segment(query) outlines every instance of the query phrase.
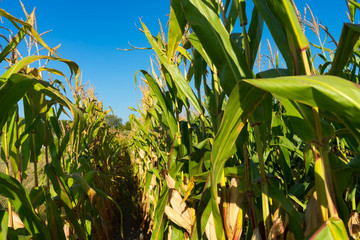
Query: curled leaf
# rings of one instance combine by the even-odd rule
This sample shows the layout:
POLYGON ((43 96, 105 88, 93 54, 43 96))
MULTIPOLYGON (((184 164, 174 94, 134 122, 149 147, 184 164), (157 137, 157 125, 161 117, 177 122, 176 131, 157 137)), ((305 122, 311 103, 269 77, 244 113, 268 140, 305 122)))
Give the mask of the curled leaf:
POLYGON ((349 232, 351 237, 355 239, 359 239, 360 237, 360 224, 359 213, 357 212, 352 212, 349 219, 348 224, 349 232))

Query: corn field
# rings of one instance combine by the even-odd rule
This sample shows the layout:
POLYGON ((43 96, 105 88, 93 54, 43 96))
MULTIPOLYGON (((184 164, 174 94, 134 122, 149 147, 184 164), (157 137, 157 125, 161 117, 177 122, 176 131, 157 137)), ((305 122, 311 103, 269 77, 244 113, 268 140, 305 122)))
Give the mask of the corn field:
POLYGON ((0 239, 129 239, 122 229, 130 224, 129 208, 133 208, 142 220, 139 230, 145 233, 141 239, 262 239, 360 239, 360 87, 359 83, 360 55, 360 25, 356 24, 355 13, 360 7, 356 0, 347 0, 349 23, 344 23, 340 38, 336 40, 325 25, 320 24, 308 6, 301 13, 293 0, 253 0, 251 5, 249 0, 171 0, 169 20, 165 28, 160 24, 160 32, 154 36, 143 21, 140 27, 155 54, 149 70, 139 70, 135 75, 135 85, 139 85, 143 98, 130 117, 132 131, 127 135, 105 122, 112 108, 105 108, 91 85, 83 84, 78 63, 59 57, 59 46, 50 47, 43 40, 44 33, 38 33, 34 10, 29 15, 23 6, 26 20, 21 20, 0 8, 0 16, 12 27, 1 26, 0 35, 5 45, 1 44, 0 63, 6 66, 0 74, 0 159, 0 239), (68 67, 69 75, 55 67, 51 63, 63 64, 68 67), (318 42, 308 42, 309 33, 315 35, 318 42), (264 33, 267 28, 270 33, 271 40, 264 33), (129 202, 124 212, 121 205, 129 202))
POLYGON ((152 239, 360 239, 359 155, 360 131, 359 42, 360 26, 355 23, 355 12, 360 5, 355 1, 347 0, 350 23, 344 23, 340 39, 336 41, 326 27, 318 23, 310 8, 305 9, 310 16, 310 20, 296 8, 295 3, 289 0, 252 0, 253 8, 248 10, 245 0, 172 0, 167 32, 160 25, 160 32, 154 36, 142 21, 143 32, 156 55, 151 62, 151 67, 148 71, 140 70, 134 78, 141 80, 140 88, 143 94, 142 102, 135 110, 140 117, 130 116, 135 132, 130 144, 130 152, 133 164, 143 190, 142 201, 144 224, 148 224, 152 239), (268 68, 263 69, 266 56, 260 52, 260 44, 265 41, 263 34, 265 27, 269 30, 276 47, 272 47, 268 39, 268 68), (304 29, 309 29, 318 37, 319 43, 309 43, 304 29), (325 39, 320 39, 320 31, 325 34, 325 39), (328 38, 334 42, 328 47, 328 38))
MULTIPOLYGON (((0 195, 5 199, 0 211, 1 230, 0 239, 111 239, 116 229, 111 228, 116 218, 122 218, 122 212, 117 199, 123 192, 119 187, 127 176, 122 164, 125 163, 126 153, 123 135, 106 124, 104 119, 111 109, 104 109, 101 101, 95 97, 93 88, 82 83, 79 67, 75 62, 65 59, 59 58, 57 51, 59 46, 51 49, 42 39, 42 34, 37 33, 35 12, 28 14, 24 8, 27 21, 20 20, 0 8, 0 16, 9 22, 18 33, 14 34, 10 28, 2 27, 2 36, 7 44, 0 53, 0 60, 6 67, 0 78, 0 103, 1 157, 4 167, 0 173, 0 195), (59 70, 49 66, 53 61, 67 65, 72 76, 68 76, 59 70), (65 85, 58 78, 65 78, 75 101, 71 102, 65 95, 65 85), (21 42, 25 44, 28 55, 22 51, 21 42), (65 114, 70 120, 61 120, 65 114)), ((119 234, 123 234, 120 228, 119 234)))

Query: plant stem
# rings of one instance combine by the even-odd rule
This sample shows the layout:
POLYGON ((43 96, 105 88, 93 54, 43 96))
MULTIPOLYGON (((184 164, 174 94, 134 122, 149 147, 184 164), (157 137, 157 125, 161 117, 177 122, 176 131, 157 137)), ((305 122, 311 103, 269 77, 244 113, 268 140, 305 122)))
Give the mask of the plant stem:
POLYGON ((301 55, 303 62, 306 76, 307 75, 311 75, 311 73, 310 69, 307 55, 306 50, 307 49, 302 49, 301 51, 301 55))
POLYGON ((263 156, 264 151, 261 139, 259 126, 255 126, 254 128, 256 143, 256 147, 258 155, 260 171, 262 192, 261 194, 262 198, 262 211, 266 237, 269 234, 271 225, 271 218, 269 205, 268 188, 268 184, 266 179, 265 164, 263 156))
MULTIPOLYGON (((46 166, 49 162, 48 155, 48 144, 47 133, 46 129, 47 131, 46 117, 44 120, 44 132, 45 148, 45 158, 46 166)), ((47 176, 47 188, 49 189, 50 184, 49 183, 49 179, 47 176)), ((37 171, 36 170, 35 174, 38 175, 37 171)))
MULTIPOLYGON (((16 146, 17 165, 18 169, 18 178, 20 183, 22 183, 22 179, 21 175, 22 169, 21 162, 20 149, 21 148, 16 146)), ((15 126, 16 136, 16 140, 19 140, 19 122, 18 107, 17 110, 15 120, 15 126)))
POLYGON ((338 217, 338 215, 335 204, 333 198, 334 194, 333 187, 331 179, 331 171, 329 162, 328 155, 320 121, 319 113, 319 109, 313 106, 313 114, 316 128, 317 138, 318 143, 316 147, 313 145, 313 150, 315 154, 315 179, 316 187, 318 195, 318 200, 320 204, 322 218, 325 222, 328 218, 328 211, 330 211, 330 217, 338 217))
POLYGON ((35 187, 38 187, 38 183, 37 166, 37 161, 36 150, 36 146, 35 142, 36 140, 35 136, 35 132, 30 133, 32 134, 32 138, 33 152, 34 160, 33 158, 34 168, 34 175, 35 187))
MULTIPOLYGON (((7 137, 7 133, 5 130, 3 133, 4 135, 4 139, 3 137, 4 142, 5 143, 3 143, 5 147, 4 147, 5 152, 4 154, 5 156, 6 172, 7 175, 10 175, 9 170, 9 166, 8 161, 9 163, 8 155, 9 157, 8 148, 7 137)), ((13 223, 12 208, 11 204, 8 198, 7 199, 8 208, 9 216, 9 227, 13 227, 13 223)))
POLYGON ((253 205, 253 197, 251 187, 251 183, 250 170, 248 154, 247 147, 247 143, 245 142, 243 146, 243 152, 245 167, 246 183, 247 195, 249 206, 249 210, 252 227, 254 230, 257 222, 256 219, 255 211, 253 205))
POLYGON ((214 68, 213 79, 213 85, 215 97, 215 101, 216 105, 215 107, 216 115, 216 122, 215 131, 213 132, 217 132, 220 126, 221 118, 221 114, 219 114, 219 108, 221 108, 220 103, 221 88, 220 87, 220 81, 217 74, 217 69, 214 65, 213 70, 214 68))

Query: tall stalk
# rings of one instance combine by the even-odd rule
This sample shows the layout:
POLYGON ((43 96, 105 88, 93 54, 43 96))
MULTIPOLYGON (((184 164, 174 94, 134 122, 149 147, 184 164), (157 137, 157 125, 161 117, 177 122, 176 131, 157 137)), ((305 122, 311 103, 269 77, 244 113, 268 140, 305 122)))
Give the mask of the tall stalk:
POLYGON ((259 126, 256 125, 254 128, 256 143, 257 156, 258 156, 260 172, 261 180, 261 190, 262 208, 262 212, 265 230, 266 236, 269 234, 271 225, 271 215, 269 205, 268 187, 268 183, 266 177, 265 164, 263 154, 264 156, 264 147, 261 140, 260 131, 259 126))

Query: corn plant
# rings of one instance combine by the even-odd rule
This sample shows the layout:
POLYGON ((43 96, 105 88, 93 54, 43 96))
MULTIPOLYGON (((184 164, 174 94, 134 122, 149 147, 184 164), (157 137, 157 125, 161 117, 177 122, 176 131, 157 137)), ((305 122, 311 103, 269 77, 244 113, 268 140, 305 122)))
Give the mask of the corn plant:
MULTIPOLYGON (((131 117, 132 123, 137 130, 132 142, 132 159, 144 190, 143 203, 145 215, 151 227, 151 239, 305 239, 343 239, 359 237, 358 224, 359 199, 358 188, 359 110, 360 91, 357 83, 359 26, 355 24, 345 23, 339 40, 334 51, 313 43, 314 49, 322 51, 312 56, 309 42, 303 31, 305 24, 293 1, 253 0, 254 8, 249 22, 246 13, 246 1, 172 0, 167 38, 162 28, 160 33, 154 37, 143 22, 142 29, 156 55, 150 72, 141 69, 145 85, 142 89, 144 96, 142 105, 136 109, 142 118, 131 117), (255 63, 261 61, 259 48, 265 23, 282 57, 274 53, 273 68, 257 72, 255 63), (320 55, 324 62, 316 69, 314 59, 320 55), (279 59, 284 61, 284 68, 279 68, 279 59), (240 32, 236 32, 240 24, 240 32)), ((350 18, 353 22, 357 2, 349 1, 350 18)), ((326 37, 332 37, 324 26, 326 37)))
MULTIPOLYGON (((23 21, 0 9, 0 15, 9 21, 18 32, 16 35, 11 35, 7 45, 1 51, 0 62, 8 62, 9 66, 0 78, 0 107, 1 151, 1 159, 5 164, 5 173, 0 172, 0 195, 8 199, 7 208, 1 208, 1 234, 3 239, 16 239, 22 237, 34 239, 110 239, 113 230, 108 225, 114 220, 120 207, 111 196, 118 196, 115 171, 119 168, 121 158, 124 153, 124 146, 117 132, 111 132, 110 127, 105 124, 104 117, 109 111, 103 109, 102 102, 95 98, 92 89, 86 90, 79 79, 80 73, 78 65, 70 60, 59 58, 56 52, 57 48, 49 48, 35 29, 35 13, 28 14, 24 9, 27 20, 23 21), (72 76, 68 77, 62 72, 48 66, 50 61, 64 62, 69 68, 72 76), (64 77, 71 89, 75 100, 75 105, 64 94, 64 84, 55 77, 64 77), (23 57, 18 49, 22 41, 26 42, 29 56, 23 57), (34 178, 34 186, 25 188, 25 183, 30 176, 34 178), (65 122, 61 120, 62 114, 68 115, 72 120, 65 122), (39 44, 46 49, 38 50, 33 54, 32 48, 38 49, 39 44), (20 113, 18 104, 23 104, 24 113, 20 113), (75 87, 70 83, 73 75, 75 79, 75 87), (45 75, 49 77, 49 81, 42 80, 45 75), (40 55, 44 50, 49 52, 45 55, 40 55), (38 62, 40 67, 33 67, 38 62), (44 65, 39 60, 45 60, 44 65), (113 211, 113 205, 117 210, 113 211)), ((2 28, 11 33, 10 29, 2 28)))

